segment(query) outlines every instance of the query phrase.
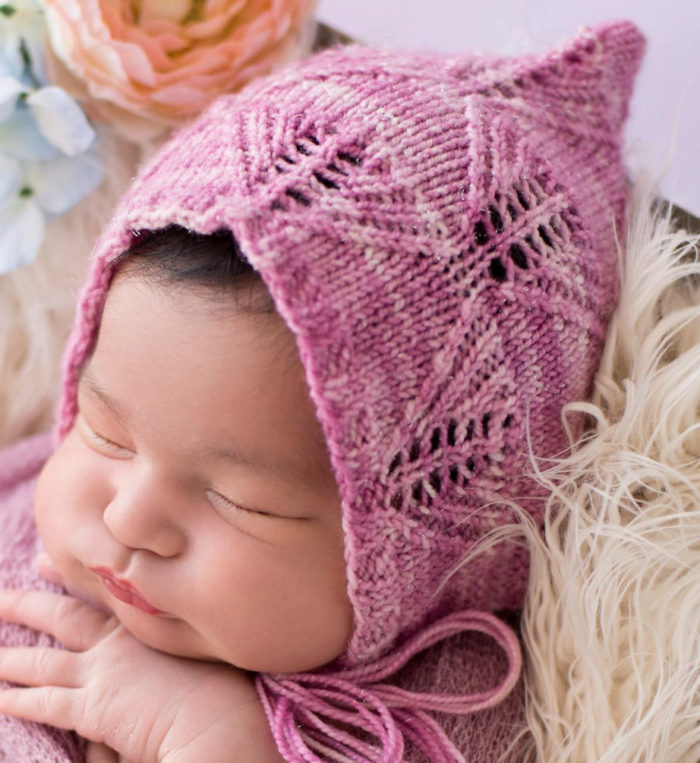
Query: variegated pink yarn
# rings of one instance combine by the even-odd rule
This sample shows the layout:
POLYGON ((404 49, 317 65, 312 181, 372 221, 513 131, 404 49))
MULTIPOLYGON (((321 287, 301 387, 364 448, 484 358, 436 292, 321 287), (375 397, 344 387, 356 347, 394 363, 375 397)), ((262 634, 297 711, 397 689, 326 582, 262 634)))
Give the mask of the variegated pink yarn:
MULTIPOLYGON (((294 332, 341 493, 350 597, 356 614, 354 632, 339 666, 349 671, 375 662, 406 639, 457 613, 521 607, 528 574, 526 549, 505 543, 454 570, 488 532, 517 520, 507 501, 515 501, 539 521, 543 508, 541 489, 527 475, 531 469, 528 447, 540 458, 558 454, 568 446, 560 415, 563 404, 589 395, 618 288, 617 241, 625 226, 626 182, 621 157, 621 131, 645 42, 634 24, 618 21, 586 31, 548 55, 508 58, 381 52, 357 47, 324 53, 216 102, 200 119, 168 143, 138 179, 99 242, 67 355, 59 434, 66 434, 76 413, 76 378, 92 347, 111 274, 108 264, 131 244, 136 232, 177 224, 204 234, 227 227, 266 283, 279 312, 294 332)), ((285 698, 272 679, 262 687, 279 740, 285 698)), ((414 711, 402 726, 430 734, 424 714, 414 711)))

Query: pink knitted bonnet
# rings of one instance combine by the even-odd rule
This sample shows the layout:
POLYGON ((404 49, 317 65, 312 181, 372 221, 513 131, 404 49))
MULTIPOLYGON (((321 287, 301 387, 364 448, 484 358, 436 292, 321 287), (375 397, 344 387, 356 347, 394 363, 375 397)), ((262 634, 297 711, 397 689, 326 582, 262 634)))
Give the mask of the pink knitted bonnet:
POLYGON ((517 519, 505 501, 514 500, 540 520, 543 508, 541 491, 529 477, 528 446, 540 458, 561 453, 567 445, 560 414, 564 403, 588 397, 618 290, 617 240, 624 234, 626 181, 621 159, 621 131, 645 42, 634 24, 617 22, 589 30, 547 55, 510 58, 384 52, 355 47, 325 52, 213 104, 204 115, 169 142, 139 176, 98 243, 67 354, 59 434, 66 434, 76 414, 76 378, 92 347, 111 274, 108 263, 132 244, 135 233, 177 224, 204 234, 228 228, 268 287, 278 311, 294 333, 312 397, 324 431, 342 501, 349 594, 355 613, 354 631, 341 664, 350 676, 445 617, 471 610, 493 611, 521 607, 529 570, 525 548, 503 544, 454 570, 487 532, 517 519))

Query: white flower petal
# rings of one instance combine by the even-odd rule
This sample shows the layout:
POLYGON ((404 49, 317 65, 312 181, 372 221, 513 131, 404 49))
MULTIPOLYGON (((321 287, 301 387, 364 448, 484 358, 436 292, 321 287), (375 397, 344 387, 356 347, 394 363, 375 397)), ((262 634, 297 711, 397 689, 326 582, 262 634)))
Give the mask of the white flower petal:
POLYGON ((17 78, 21 78, 24 68, 24 63, 22 59, 20 47, 21 38, 16 29, 10 27, 3 30, 0 34, 0 68, 4 73, 17 78))
POLYGON ((29 264, 35 259, 44 237, 44 218, 37 204, 32 199, 12 200, 0 208, 0 275, 4 275, 15 269, 29 264))
POLYGON ((45 29, 44 16, 40 3, 27 3, 20 0, 13 0, 10 4, 14 9, 14 13, 9 17, 4 17, 0 23, 0 57, 4 58, 12 73, 17 77, 21 77, 25 67, 25 63, 20 46, 22 42, 29 56, 33 74, 41 81, 45 81, 44 72, 44 59, 45 29))
POLYGON ((89 152, 77 157, 58 157, 46 162, 29 165, 27 169, 26 180, 28 186, 32 188, 36 201, 43 210, 51 215, 59 215, 64 213, 92 191, 103 180, 103 170, 99 159, 96 154, 89 152))
POLYGON ((22 171, 20 163, 15 159, 4 156, 0 154, 0 204, 4 203, 20 186, 22 181, 22 171))
POLYGON ((16 106, 18 96, 27 89, 16 79, 10 76, 0 76, 0 121, 7 119, 13 114, 16 106))
POLYGON ((39 131, 31 113, 26 107, 21 106, 7 119, 0 122, 0 153, 16 158, 22 161, 38 161, 47 160, 58 155, 59 151, 44 138, 39 131))
POLYGON ((54 86, 49 86, 32 93, 27 99, 27 103, 33 112, 39 129, 46 139, 68 156, 74 156, 86 150, 94 140, 95 132, 89 124, 82 110, 74 100, 61 88, 54 86))

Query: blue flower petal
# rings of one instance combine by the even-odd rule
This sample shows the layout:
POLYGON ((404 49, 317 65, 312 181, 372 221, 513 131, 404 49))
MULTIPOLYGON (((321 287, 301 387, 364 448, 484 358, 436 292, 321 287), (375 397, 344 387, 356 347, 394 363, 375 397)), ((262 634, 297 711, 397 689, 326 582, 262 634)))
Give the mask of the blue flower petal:
POLYGON ((13 200, 0 207, 0 275, 6 274, 20 267, 30 264, 35 258, 43 241, 45 224, 44 217, 36 203, 31 198, 13 200))
POLYGON ((59 155, 58 149, 50 144, 41 134, 28 108, 20 104, 12 115, 0 123, 0 153, 25 161, 44 161, 59 155))
POLYGON ((0 154, 0 204, 2 204, 7 200, 20 188, 22 180, 22 169, 20 164, 17 160, 0 154))
POLYGON ((40 131, 47 140, 62 151, 66 156, 74 156, 86 150, 94 140, 95 134, 82 110, 74 100, 61 88, 54 86, 48 86, 34 92, 25 100, 33 113, 40 131))
POLYGON ((103 170, 98 156, 91 151, 76 157, 58 157, 46 162, 28 164, 26 168, 25 182, 33 191, 37 204, 50 215, 59 215, 64 213, 92 191, 103 180, 103 170))
POLYGON ((0 74, 0 121, 7 119, 14 113, 16 107, 18 96, 27 89, 14 77, 0 74))

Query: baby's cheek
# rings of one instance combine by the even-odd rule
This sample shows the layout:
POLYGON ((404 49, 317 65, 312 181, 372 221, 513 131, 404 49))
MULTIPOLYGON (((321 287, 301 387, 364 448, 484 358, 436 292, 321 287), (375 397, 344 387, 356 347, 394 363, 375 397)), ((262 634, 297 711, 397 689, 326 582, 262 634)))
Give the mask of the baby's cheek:
POLYGON ((63 577, 70 573, 71 563, 75 563, 70 548, 81 525, 81 507, 85 507, 85 493, 90 483, 85 465, 81 460, 80 451, 73 442, 74 435, 70 433, 45 464, 38 479, 34 501, 35 519, 39 536, 54 565, 63 577))
POLYGON ((46 461, 38 480, 34 498, 34 507, 35 519, 39 536, 54 565, 58 564, 62 554, 61 550, 66 532, 66 517, 61 515, 59 507, 71 499, 66 493, 64 480, 60 479, 60 469, 61 455, 60 449, 46 461))

